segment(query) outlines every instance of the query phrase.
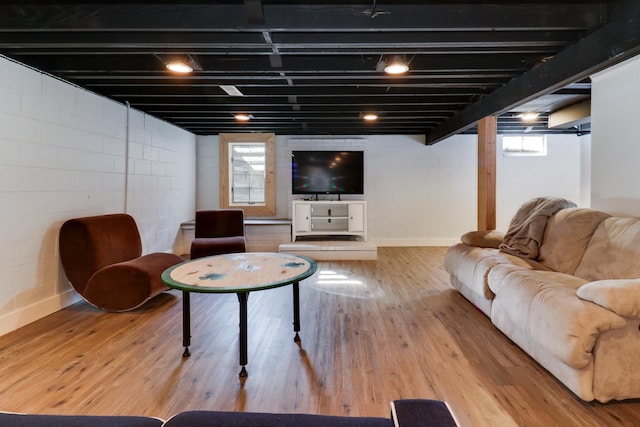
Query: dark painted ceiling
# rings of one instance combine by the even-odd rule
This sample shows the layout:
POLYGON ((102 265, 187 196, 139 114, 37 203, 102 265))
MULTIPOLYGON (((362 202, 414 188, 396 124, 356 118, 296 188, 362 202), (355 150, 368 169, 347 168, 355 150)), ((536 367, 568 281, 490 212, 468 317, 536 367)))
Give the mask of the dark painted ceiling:
POLYGON ((640 52, 640 2, 633 0, 611 1, 495 1, 491 3, 451 1, 271 1, 267 0, 166 2, 134 1, 54 2, 28 1, 0 3, 0 54, 36 68, 202 135, 226 132, 272 132, 289 135, 424 134, 430 144, 457 133, 474 131, 478 119, 497 114, 500 132, 585 132, 589 125, 550 131, 545 123, 548 112, 590 97, 590 75, 640 52), (411 68, 404 76, 386 76, 378 64, 394 55, 404 55, 411 68), (174 56, 187 56, 197 68, 188 76, 171 75, 163 66, 174 56), (543 113, 536 123, 523 124, 516 114, 531 108, 543 113), (362 121, 361 114, 375 111, 380 117, 374 124, 362 121), (231 114, 238 112, 251 114, 252 120, 239 124, 231 114), (219 86, 232 84, 243 96, 230 96, 219 86))

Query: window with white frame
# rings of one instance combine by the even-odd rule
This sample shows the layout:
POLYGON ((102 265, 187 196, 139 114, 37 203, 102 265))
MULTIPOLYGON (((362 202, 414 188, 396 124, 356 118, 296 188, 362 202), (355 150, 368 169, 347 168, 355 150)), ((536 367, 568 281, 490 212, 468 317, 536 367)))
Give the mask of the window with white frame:
POLYGON ((230 154, 229 163, 231 172, 230 177, 229 198, 231 206, 243 205, 264 204, 265 200, 265 143, 235 142, 229 144, 230 154))
POLYGON ((502 150, 504 155, 517 156, 547 156, 547 149, 546 138, 542 135, 510 135, 502 137, 502 150))

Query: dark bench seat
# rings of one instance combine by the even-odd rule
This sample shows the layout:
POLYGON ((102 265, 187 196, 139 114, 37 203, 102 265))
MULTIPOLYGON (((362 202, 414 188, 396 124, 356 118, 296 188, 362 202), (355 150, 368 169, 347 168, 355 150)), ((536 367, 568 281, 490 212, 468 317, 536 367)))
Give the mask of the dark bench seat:
POLYGON ((25 427, 190 427, 341 427, 457 427, 457 424, 447 405, 443 401, 423 399, 412 399, 408 400, 397 400, 392 403, 392 414, 390 418, 374 417, 358 417, 285 413, 230 412, 220 411, 188 411, 177 414, 165 421, 159 418, 150 417, 120 416, 53 415, 5 413, 0 412, 0 426, 25 427))

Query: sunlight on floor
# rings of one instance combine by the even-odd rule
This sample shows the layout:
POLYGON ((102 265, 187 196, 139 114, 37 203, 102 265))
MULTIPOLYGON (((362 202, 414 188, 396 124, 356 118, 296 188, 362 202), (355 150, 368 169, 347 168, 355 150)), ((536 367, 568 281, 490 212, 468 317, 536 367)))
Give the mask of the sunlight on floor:
POLYGON ((344 272, 329 270, 319 270, 311 279, 308 285, 320 291, 333 294, 355 298, 373 298, 383 295, 382 290, 367 283, 357 277, 351 276, 344 272))
POLYGON ((334 271, 323 270, 318 273, 318 278, 317 283, 320 285, 365 285, 362 281, 349 278, 349 277, 343 274, 340 274, 334 271))

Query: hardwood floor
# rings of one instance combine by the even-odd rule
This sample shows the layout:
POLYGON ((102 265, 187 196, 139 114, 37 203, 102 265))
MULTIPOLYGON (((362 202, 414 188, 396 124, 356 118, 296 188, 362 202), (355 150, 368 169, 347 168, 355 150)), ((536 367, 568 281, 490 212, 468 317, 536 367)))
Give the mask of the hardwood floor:
POLYGON ((249 378, 242 384, 238 377, 238 303, 235 295, 192 294, 192 356, 182 358, 182 317, 181 294, 174 291, 163 294, 135 312, 106 314, 81 302, 0 338, 0 410, 37 413, 153 415, 164 418, 181 411, 197 409, 272 412, 304 412, 340 415, 388 416, 390 400, 405 398, 431 398, 449 401, 462 426, 636 426, 640 424, 640 400, 603 404, 582 402, 491 325, 487 318, 451 288, 442 264, 445 248, 379 248, 378 261, 320 262, 317 274, 301 283, 302 346, 293 343, 291 287, 251 293, 249 300, 249 378))

